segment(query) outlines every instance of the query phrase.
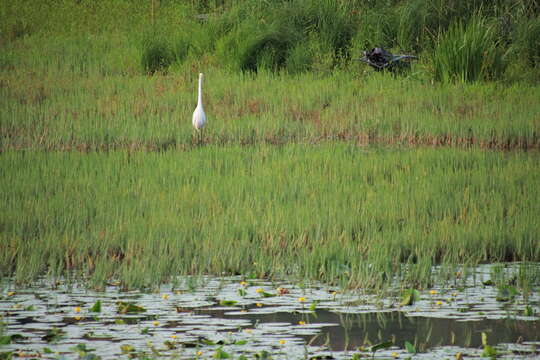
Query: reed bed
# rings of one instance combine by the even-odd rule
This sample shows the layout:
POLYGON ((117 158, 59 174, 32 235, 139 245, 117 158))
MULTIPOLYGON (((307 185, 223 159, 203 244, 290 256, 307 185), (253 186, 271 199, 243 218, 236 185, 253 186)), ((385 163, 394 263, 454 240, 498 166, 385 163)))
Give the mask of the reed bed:
POLYGON ((178 274, 242 274, 246 276, 313 278, 346 286, 381 287, 395 276, 407 285, 424 286, 433 282, 431 266, 435 264, 474 264, 487 261, 539 261, 538 226, 540 207, 538 201, 540 160, 536 154, 420 148, 364 149, 339 142, 314 146, 303 145, 267 146, 206 146, 183 152, 65 152, 7 151, 2 154, 0 268, 4 276, 15 274, 17 281, 28 281, 44 273, 55 276, 68 274, 70 270, 89 277, 94 284, 102 284, 112 278, 120 279, 128 287, 149 287, 178 274))

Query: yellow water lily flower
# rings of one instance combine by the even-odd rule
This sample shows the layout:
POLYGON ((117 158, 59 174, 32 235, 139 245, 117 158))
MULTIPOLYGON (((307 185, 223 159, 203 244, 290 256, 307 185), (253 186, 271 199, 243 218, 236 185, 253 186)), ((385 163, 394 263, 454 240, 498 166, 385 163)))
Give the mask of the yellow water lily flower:
POLYGON ((203 352, 201 351, 197 351, 196 355, 198 356, 202 356, 203 352))
POLYGON ((398 358, 399 357, 398 353, 394 352, 392 352, 391 355, 393 358, 398 358))
POLYGON ((258 307, 262 307, 264 305, 261 303, 256 303, 257 308, 258 307))
POLYGON ((305 297, 301 297, 297 299, 299 300, 297 301, 301 302, 305 302, 306 301, 305 297))
POLYGON ((7 296, 10 297, 16 294, 15 293, 14 291, 11 291, 7 293, 7 296))
POLYGON ((437 290, 430 290, 429 293, 431 295, 436 295, 438 293, 437 290))
POLYGON ((167 294, 162 294, 162 299, 166 300, 169 299, 169 295, 167 294))
POLYGON ((436 304, 437 306, 441 306, 443 304, 442 301, 437 301, 436 304))
POLYGON ((246 281, 242 281, 241 280, 240 285, 244 287, 248 285, 246 281))
POLYGON ((159 324, 159 322, 157 321, 153 321, 153 325, 156 326, 160 325, 159 324))
POLYGON ((300 325, 305 325, 306 324, 305 321, 300 320, 298 323, 300 325))
POLYGON ((256 291, 258 293, 262 293, 265 291, 261 288, 257 288, 256 291))
POLYGON ((77 306, 77 307, 74 308, 74 312, 79 313, 80 313, 81 309, 81 308, 77 306))
POLYGON ((286 342, 286 340, 281 340, 280 339, 279 344, 284 345, 286 342))
POLYGON ((177 335, 173 335, 175 334, 171 335, 171 338, 176 339, 177 337, 177 335))

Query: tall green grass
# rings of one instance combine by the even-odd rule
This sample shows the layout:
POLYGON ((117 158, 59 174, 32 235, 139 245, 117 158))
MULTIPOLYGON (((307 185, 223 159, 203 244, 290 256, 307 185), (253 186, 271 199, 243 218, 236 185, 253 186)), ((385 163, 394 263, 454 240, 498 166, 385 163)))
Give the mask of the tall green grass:
POLYGON ((480 17, 474 17, 466 24, 459 22, 453 24, 447 32, 443 34, 439 41, 434 53, 434 60, 435 76, 437 80, 452 81, 456 80, 463 81, 470 81, 490 79, 496 78, 499 74, 503 72, 503 65, 502 52, 498 45, 493 27, 486 23, 484 19, 480 17))
MULTIPOLYGON (((254 74, 231 73, 215 67, 203 68, 191 64, 176 68, 165 75, 146 76, 138 73, 138 58, 122 57, 117 46, 110 46, 107 39, 97 38, 92 42, 59 39, 50 42, 44 55, 24 57, 27 51, 13 48, 0 56, 13 65, 1 72, 0 107, 1 149, 110 149, 114 148, 159 149, 166 146, 181 149, 192 147, 192 130, 190 120, 196 101, 196 81, 198 70, 205 71, 204 100, 209 123, 205 138, 206 143, 221 144, 285 143, 293 142, 314 143, 337 140, 364 145, 373 143, 447 145, 464 147, 511 148, 539 148, 539 88, 528 85, 502 86, 498 84, 431 84, 415 79, 395 79, 384 74, 351 74, 346 70, 335 71, 327 75, 309 73, 292 76, 264 71, 254 74)), ((37 50, 36 39, 28 39, 24 44, 37 50)), ((125 46, 126 51, 137 52, 137 42, 125 46)), ((120 44, 125 40, 119 37, 114 41, 120 44)))
MULTIPOLYGON (((515 76, 519 72, 534 75, 539 45, 537 39, 538 6, 533 0, 486 1, 469 1, 413 0, 405 2, 379 2, 328 0, 321 1, 309 0, 271 1, 251 0, 226 2, 218 1, 121 1, 101 0, 89 3, 66 0, 34 3, 27 0, 17 0, 0 4, 0 38, 3 44, 15 43, 28 37, 55 36, 59 35, 127 37, 127 44, 137 43, 138 69, 143 73, 166 72, 187 61, 205 65, 212 64, 238 71, 257 71, 261 69, 294 73, 309 71, 325 73, 351 66, 364 50, 377 46, 383 46, 397 52, 415 53, 422 59, 417 69, 428 78, 442 79, 441 73, 467 74, 470 70, 453 70, 456 60, 443 62, 442 58, 471 55, 471 46, 480 45, 479 52, 488 50, 482 37, 498 38, 497 48, 501 54, 518 52, 532 61, 521 61, 517 70, 515 59, 490 55, 489 79, 538 81, 538 76, 515 76), (457 41, 465 30, 465 24, 469 24, 464 47, 470 49, 453 55, 457 49, 449 43, 457 41), (484 31, 481 24, 490 24, 490 31, 484 31), (492 63, 500 57, 500 64, 492 63), (513 65, 505 72, 507 64, 513 65), (501 71, 492 71, 496 67, 501 71)), ((470 62, 481 61, 469 59, 466 67, 471 68, 470 62)))
POLYGON ((493 152, 422 149, 365 149, 341 144, 328 144, 319 146, 300 145, 243 147, 208 146, 185 152, 150 153, 121 151, 105 153, 5 152, 0 155, 1 178, 0 271, 3 276, 14 274, 19 281, 30 280, 44 273, 60 275, 72 269, 101 283, 112 277, 121 279, 129 286, 149 286, 177 274, 242 274, 255 276, 306 277, 352 286, 384 286, 392 276, 403 277, 404 285, 425 285, 433 281, 430 265, 514 260, 540 261, 537 220, 540 215, 538 173, 540 166, 538 155, 523 153, 501 155, 493 152), (416 276, 407 278, 400 264, 407 264, 416 276))

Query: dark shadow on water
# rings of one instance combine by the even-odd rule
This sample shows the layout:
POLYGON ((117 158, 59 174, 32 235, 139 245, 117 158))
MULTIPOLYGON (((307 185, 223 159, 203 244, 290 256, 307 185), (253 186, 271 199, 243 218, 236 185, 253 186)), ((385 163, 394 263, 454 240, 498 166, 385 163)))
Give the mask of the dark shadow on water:
MULTIPOLYGON (((472 321, 459 321, 452 319, 417 317, 407 317, 402 312, 350 314, 338 314, 323 310, 317 310, 316 315, 297 314, 282 312, 267 314, 226 315, 225 311, 206 309, 196 313, 203 314, 210 314, 216 317, 227 319, 239 318, 252 320, 253 324, 276 323, 286 323, 297 324, 301 321, 308 323, 328 323, 339 324, 339 326, 327 326, 322 328, 320 334, 313 340, 312 345, 321 345, 327 343, 333 351, 352 350, 359 347, 394 339, 397 346, 403 348, 406 341, 415 344, 417 351, 425 351, 436 346, 456 345, 463 347, 472 347, 479 348, 482 344, 481 332, 487 333, 488 344, 513 343, 520 341, 540 341, 540 322, 507 319, 472 321)), ((303 336, 309 343, 314 336, 303 336)))

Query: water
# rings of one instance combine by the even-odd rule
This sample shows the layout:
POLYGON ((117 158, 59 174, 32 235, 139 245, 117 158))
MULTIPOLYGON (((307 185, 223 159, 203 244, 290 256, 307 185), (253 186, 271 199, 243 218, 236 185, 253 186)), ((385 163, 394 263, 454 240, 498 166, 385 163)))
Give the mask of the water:
MULTIPOLYGON (((123 292, 113 284, 102 292, 93 292, 75 284, 54 285, 46 280, 25 289, 5 289, 0 300, 4 336, 22 335, 10 344, 0 345, 0 354, 10 352, 46 358, 85 359, 148 358, 209 358, 230 355, 237 359, 240 355, 263 358, 267 352, 275 359, 300 359, 318 357, 350 359, 354 356, 373 356, 372 345, 389 341, 388 346, 375 351, 375 358, 440 358, 460 354, 479 357, 483 353, 482 333, 501 356, 516 358, 540 357, 540 296, 538 284, 525 293, 512 285, 513 274, 520 272, 516 266, 483 265, 470 272, 470 276, 443 287, 418 291, 419 298, 411 305, 404 305, 401 293, 381 297, 359 291, 343 291, 315 283, 310 286, 250 279, 245 284, 240 277, 216 278, 180 278, 176 287, 169 285, 162 286, 159 293, 123 292), (117 302, 131 303, 144 308, 143 312, 123 313, 117 302), (98 299, 101 303, 101 312, 89 311, 98 299), (417 354, 407 351, 406 341, 412 345, 417 354)), ((540 267, 533 263, 535 271, 540 267)))

